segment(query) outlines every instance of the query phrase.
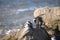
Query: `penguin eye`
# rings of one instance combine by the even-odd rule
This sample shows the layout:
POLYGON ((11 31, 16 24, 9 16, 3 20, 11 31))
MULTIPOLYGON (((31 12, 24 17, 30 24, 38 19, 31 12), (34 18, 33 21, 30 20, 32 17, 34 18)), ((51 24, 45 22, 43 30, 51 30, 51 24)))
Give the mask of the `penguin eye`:
POLYGON ((36 23, 36 19, 32 20, 36 23))

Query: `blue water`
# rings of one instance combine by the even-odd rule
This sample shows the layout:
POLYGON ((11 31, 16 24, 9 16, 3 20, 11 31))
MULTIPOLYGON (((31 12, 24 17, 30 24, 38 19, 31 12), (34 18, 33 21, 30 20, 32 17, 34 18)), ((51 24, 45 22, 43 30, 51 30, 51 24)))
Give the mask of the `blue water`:
POLYGON ((60 6, 60 0, 0 0, 0 33, 1 35, 5 35, 6 32, 11 29, 16 29, 21 27, 27 20, 31 20, 32 21, 34 17, 33 16, 34 10, 37 8, 47 6, 47 7, 60 6), (1 30, 2 30, 2 31, 1 32, 1 30))
POLYGON ((15 7, 25 7, 38 6, 59 6, 60 4, 60 0, 0 0, 0 4, 1 6, 0 7, 10 7, 8 6, 15 7))

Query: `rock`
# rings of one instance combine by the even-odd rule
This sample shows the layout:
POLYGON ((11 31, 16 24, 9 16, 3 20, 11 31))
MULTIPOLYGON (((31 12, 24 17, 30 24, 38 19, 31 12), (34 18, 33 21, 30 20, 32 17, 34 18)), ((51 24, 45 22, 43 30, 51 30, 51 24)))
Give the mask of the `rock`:
POLYGON ((60 7, 53 7, 47 8, 49 7, 42 7, 44 8, 39 8, 34 11, 34 15, 35 19, 37 17, 42 17, 42 19, 45 25, 49 28, 50 28, 52 29, 47 32, 51 35, 54 34, 55 31, 51 30, 54 29, 54 30, 57 29, 57 25, 58 27, 58 31, 60 31, 60 7))
POLYGON ((34 28, 33 31, 30 27, 30 22, 26 22, 24 28, 23 28, 19 31, 12 33, 9 35, 4 36, 2 39, 0 39, 1 40, 50 40, 50 38, 48 34, 47 33, 43 28, 39 29, 34 28))

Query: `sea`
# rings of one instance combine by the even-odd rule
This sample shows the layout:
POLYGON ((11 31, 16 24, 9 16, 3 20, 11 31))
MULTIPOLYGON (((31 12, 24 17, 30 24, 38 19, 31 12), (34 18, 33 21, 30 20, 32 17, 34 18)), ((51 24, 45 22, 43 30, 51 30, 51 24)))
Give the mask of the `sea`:
POLYGON ((17 30, 18 30, 23 27, 24 23, 28 20, 30 20, 33 24, 34 15, 33 17, 34 10, 36 10, 38 8, 45 7, 49 7, 60 6, 60 0, 0 0, 0 38, 11 33, 16 31, 17 30))

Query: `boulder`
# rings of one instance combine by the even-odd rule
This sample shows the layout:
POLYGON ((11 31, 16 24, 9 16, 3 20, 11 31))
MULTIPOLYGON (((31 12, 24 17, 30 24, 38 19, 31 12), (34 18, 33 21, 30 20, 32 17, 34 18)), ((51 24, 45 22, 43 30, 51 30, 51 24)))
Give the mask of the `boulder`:
POLYGON ((57 25, 58 27, 59 32, 60 30, 60 7, 42 7, 44 8, 39 8, 34 11, 34 15, 35 19, 37 17, 42 17, 42 19, 45 25, 49 28, 51 28, 50 32, 49 30, 48 33, 51 34, 55 34, 53 33, 56 32, 51 29, 57 29, 57 25))

